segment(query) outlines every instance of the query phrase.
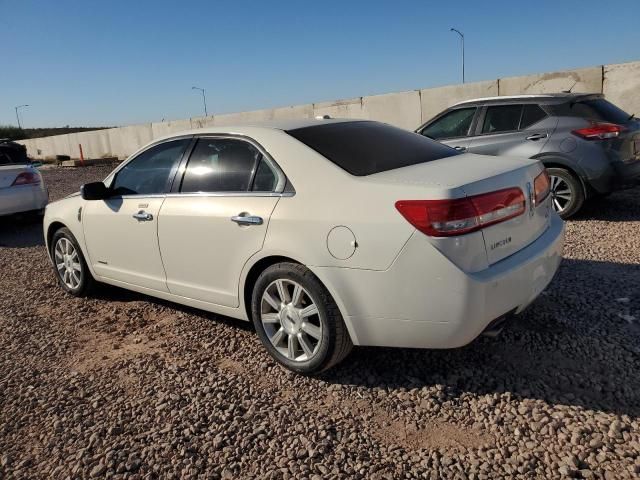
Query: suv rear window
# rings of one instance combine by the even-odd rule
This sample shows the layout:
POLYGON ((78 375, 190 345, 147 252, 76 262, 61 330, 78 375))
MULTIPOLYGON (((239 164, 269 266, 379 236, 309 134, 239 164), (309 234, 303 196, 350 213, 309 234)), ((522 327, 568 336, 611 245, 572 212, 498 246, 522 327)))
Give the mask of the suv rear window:
POLYGON ((569 116, 578 117, 590 120, 607 122, 619 124, 627 123, 630 119, 630 115, 608 101, 602 98, 595 98, 597 99, 580 100, 576 102, 570 102, 557 105, 549 105, 555 115, 562 116, 569 116))
POLYGON ((355 176, 364 176, 453 156, 459 154, 456 150, 418 134, 377 122, 365 121, 323 124, 289 130, 287 133, 319 153, 344 170, 355 176))

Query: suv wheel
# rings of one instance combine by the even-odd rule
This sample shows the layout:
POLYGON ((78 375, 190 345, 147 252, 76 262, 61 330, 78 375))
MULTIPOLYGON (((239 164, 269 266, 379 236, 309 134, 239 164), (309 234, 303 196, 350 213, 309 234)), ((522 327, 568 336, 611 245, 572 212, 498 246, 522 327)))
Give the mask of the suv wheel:
POLYGON ((551 183, 551 192, 553 208, 558 213, 561 218, 566 219, 578 212, 584 203, 585 197, 581 183, 575 176, 566 169, 558 168, 548 168, 547 171, 550 177, 551 183))
POLYGON ((314 374, 330 368, 345 358, 352 348, 352 343, 338 308, 328 291, 311 271, 302 265, 291 263, 280 263, 267 268, 259 277, 255 285, 252 296, 252 319, 258 335, 263 344, 272 357, 292 371, 304 374, 314 374))

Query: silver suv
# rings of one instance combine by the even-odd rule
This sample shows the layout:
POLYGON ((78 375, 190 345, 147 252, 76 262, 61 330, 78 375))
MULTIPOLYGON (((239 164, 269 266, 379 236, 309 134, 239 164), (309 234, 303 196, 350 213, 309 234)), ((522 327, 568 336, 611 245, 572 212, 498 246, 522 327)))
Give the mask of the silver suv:
POLYGON ((570 217, 580 209, 586 199, 610 193, 615 190, 640 183, 640 121, 604 99, 600 94, 552 94, 485 98, 466 101, 456 104, 422 125, 416 132, 451 146, 461 151, 489 155, 517 156, 538 159, 546 166, 551 179, 554 209, 564 218, 570 217))

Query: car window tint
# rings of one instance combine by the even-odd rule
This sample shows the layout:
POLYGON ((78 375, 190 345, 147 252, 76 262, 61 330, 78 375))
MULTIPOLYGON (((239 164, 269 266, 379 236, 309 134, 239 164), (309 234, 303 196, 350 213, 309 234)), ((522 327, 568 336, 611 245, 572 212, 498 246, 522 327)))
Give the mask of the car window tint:
POLYGON ((117 195, 138 194, 143 195, 164 193, 168 190, 170 177, 174 167, 180 160, 191 139, 181 139, 173 141, 168 141, 152 147, 138 155, 124 166, 117 174, 112 184, 112 188, 117 195))
POLYGON ((522 105, 500 105, 498 106, 491 106, 487 108, 482 129, 482 133, 497 133, 517 130, 520 123, 520 119, 523 107, 522 105))
POLYGON ((276 174, 268 164, 263 157, 260 161, 255 176, 252 190, 259 192, 269 192, 274 191, 277 185, 278 178, 276 174))
POLYGON ((26 154, 26 148, 19 144, 11 142, 3 143, 0 140, 0 165, 15 164, 26 164, 30 163, 30 162, 26 154))
POLYGON ((578 117, 593 121, 600 121, 621 124, 627 123, 630 119, 630 114, 629 114, 603 98, 596 98, 585 100, 565 103, 551 106, 554 114, 560 116, 569 116, 578 117))
POLYGON ((533 125, 543 119, 547 117, 547 115, 538 105, 532 104, 526 104, 524 108, 520 125, 520 129, 524 129, 529 127, 533 125))
POLYGON ((254 171, 258 162, 261 158, 261 154, 257 148, 245 141, 233 139, 199 139, 187 165, 180 191, 185 193, 194 192, 232 192, 248 191, 254 171))
POLYGON ((13 152, 8 149, 0 149, 0 165, 4 165, 13 164, 17 163, 14 152, 13 152))
POLYGON ((451 111, 444 115, 421 131, 422 135, 435 139, 452 138, 466 136, 471 125, 476 108, 464 108, 451 111))
POLYGON ((360 176, 368 175, 457 155, 457 150, 418 134, 385 124, 371 121, 351 121, 347 122, 328 123, 288 130, 287 133, 322 155, 334 164, 353 175, 360 176))

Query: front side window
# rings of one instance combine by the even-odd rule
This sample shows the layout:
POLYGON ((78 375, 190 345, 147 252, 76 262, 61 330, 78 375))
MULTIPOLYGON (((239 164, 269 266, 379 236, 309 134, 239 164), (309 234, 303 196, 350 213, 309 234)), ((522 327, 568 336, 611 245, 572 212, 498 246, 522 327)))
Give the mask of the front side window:
POLYGON ((462 137, 467 135, 476 111, 475 107, 471 108, 464 108, 451 111, 447 113, 421 131, 422 135, 429 137, 436 140, 450 138, 462 137))
POLYGON ((191 139, 181 139, 162 143, 146 150, 125 165, 116 175, 111 187, 116 195, 140 195, 160 194, 168 192, 171 175, 182 156, 191 139))
POLYGON ((523 107, 523 105, 501 105, 487 107, 482 129, 482 133, 498 133, 518 130, 523 107))
POLYGON ((255 172, 255 185, 261 191, 272 191, 277 183, 275 174, 265 162, 261 153, 256 147, 245 141, 236 139, 204 138, 198 141, 186 167, 180 191, 184 193, 201 192, 242 192, 251 190, 255 172))

